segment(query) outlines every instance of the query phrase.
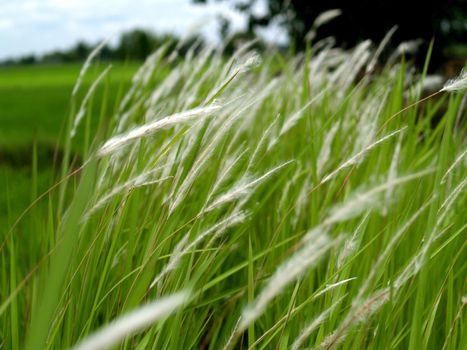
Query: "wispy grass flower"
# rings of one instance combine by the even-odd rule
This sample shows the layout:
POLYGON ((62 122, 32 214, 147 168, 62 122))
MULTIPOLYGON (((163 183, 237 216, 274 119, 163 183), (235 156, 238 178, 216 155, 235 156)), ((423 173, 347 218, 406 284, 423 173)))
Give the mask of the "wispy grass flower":
POLYGON ((213 112, 217 111, 221 107, 217 105, 212 105, 205 107, 200 107, 171 115, 159 120, 149 123, 134 129, 124 134, 115 136, 108 140, 100 149, 98 153, 101 156, 114 152, 124 146, 137 139, 151 135, 161 129, 164 129, 176 125, 192 121, 193 120, 199 118, 211 116, 213 112))
POLYGON ((75 136, 78 127, 86 112, 87 104, 88 104, 90 99, 94 93, 96 89, 100 83, 108 73, 112 67, 110 64, 104 71, 103 71, 93 83, 86 94, 81 104, 81 106, 75 118, 70 134, 72 138, 75 136))
POLYGON ((249 195, 254 187, 258 185, 268 178, 273 174, 293 161, 291 160, 276 167, 270 170, 261 176, 253 180, 244 180, 222 195, 221 195, 210 204, 205 210, 207 212, 211 211, 225 204, 233 201, 243 196, 249 195))
POLYGON ((467 149, 463 151, 456 159, 445 173, 442 178, 441 180, 441 184, 445 183, 447 179, 454 169, 460 164, 461 164, 464 159, 467 154, 467 149))
POLYGON ((242 312, 240 324, 237 331, 240 333, 247 329, 247 327, 263 313, 270 301, 278 295, 290 283, 298 278, 314 265, 318 263, 325 253, 334 245, 339 241, 337 240, 331 240, 329 236, 323 231, 316 231, 313 238, 311 238, 307 244, 279 266, 275 273, 271 277, 256 299, 242 312))
POLYGON ((434 170, 430 169, 394 179, 391 183, 384 183, 364 192, 356 192, 347 200, 340 204, 335 205, 330 211, 330 215, 323 223, 323 225, 329 225, 348 220, 357 216, 361 213, 371 208, 378 208, 381 204, 378 197, 389 188, 393 188, 394 186, 408 182, 433 173, 434 170))
POLYGON ((358 163, 366 153, 381 143, 386 141, 402 132, 407 127, 404 127, 389 134, 381 138, 370 144, 360 151, 351 157, 339 166, 333 171, 324 177, 321 181, 321 183, 327 182, 336 176, 340 172, 346 168, 350 166, 358 163))
POLYGON ((394 182, 397 176, 397 169, 398 165, 402 139, 400 138, 396 145, 389 169, 387 181, 388 185, 385 196, 383 212, 383 215, 386 215, 389 209, 391 199, 392 199, 394 188, 394 182))
POLYGON ((344 300, 344 296, 334 302, 327 308, 323 311, 309 323, 306 327, 301 330, 300 334, 294 341, 291 346, 291 350, 299 350, 308 337, 320 326, 324 323, 329 316, 340 304, 344 300))
POLYGON ((107 44, 109 40, 103 40, 102 42, 93 49, 86 59, 80 71, 78 78, 72 91, 72 96, 76 95, 81 85, 83 79, 86 73, 90 67, 93 61, 107 44))
POLYGON ((454 79, 448 81, 443 87, 440 91, 453 92, 459 92, 463 91, 467 89, 467 70, 463 69, 459 75, 459 76, 454 79))
POLYGON ((127 337, 132 335, 141 330, 150 326, 155 322, 168 316, 183 306, 189 299, 190 293, 185 291, 165 297, 140 307, 133 311, 116 319, 98 331, 86 338, 73 348, 73 350, 96 350, 109 348, 119 343, 127 337))
POLYGON ((351 327, 355 326, 357 324, 365 321, 374 314, 389 300, 390 292, 389 287, 375 292, 363 302, 351 310, 345 319, 337 329, 336 331, 326 337, 319 346, 318 349, 332 349, 339 345, 345 338, 351 327))
POLYGON ((323 171, 325 166, 329 159, 331 154, 331 148, 335 135, 339 128, 339 124, 335 123, 326 135, 324 139, 323 144, 320 151, 317 162, 317 175, 319 176, 321 175, 323 171))
POLYGON ((189 235, 185 235, 175 248, 167 265, 163 269, 155 278, 150 285, 149 288, 153 288, 165 275, 176 268, 183 257, 191 252, 204 240, 211 235, 211 240, 213 240, 223 233, 229 228, 243 222, 247 216, 244 212, 234 212, 233 214, 225 218, 225 219, 199 234, 190 244, 187 244, 189 235))

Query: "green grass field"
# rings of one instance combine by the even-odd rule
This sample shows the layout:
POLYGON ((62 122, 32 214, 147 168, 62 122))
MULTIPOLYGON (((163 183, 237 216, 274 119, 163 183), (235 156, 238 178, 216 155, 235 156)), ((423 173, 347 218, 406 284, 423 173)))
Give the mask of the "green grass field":
MULTIPOLYGON (((0 193, 5 194, 0 197, 0 227, 5 228, 7 220, 17 216, 31 201, 31 195, 47 191, 54 177, 53 167, 58 168, 63 142, 62 131, 70 111, 71 93, 80 71, 81 65, 68 65, 40 66, 17 66, 0 68, 0 193), (37 184, 32 182, 33 150, 37 152, 37 184)), ((131 78, 139 64, 130 62, 129 64, 114 64, 108 78, 97 91, 95 97, 100 102, 91 107, 92 113, 90 120, 91 129, 94 133, 100 114, 111 114, 120 93, 131 84, 131 78), (105 107, 101 106, 105 96, 105 107)), ((72 153, 81 154, 83 150, 84 135, 82 130, 77 134, 72 153)), ((85 91, 96 78, 100 69, 97 65, 89 73, 83 83, 85 91)))
POLYGON ((294 58, 270 51, 261 58, 246 46, 229 59, 209 47, 169 64, 161 49, 148 58, 131 81, 135 67, 116 67, 86 103, 86 92, 105 66, 93 64, 76 96, 70 98, 78 67, 35 68, 6 71, 0 86, 10 98, 1 95, 1 119, 3 142, 13 149, 24 147, 27 160, 23 173, 11 164, 4 166, 2 178, 5 228, 0 231, 0 348, 53 349, 295 349, 463 349, 467 348, 466 317, 466 172, 465 76, 420 104, 423 94, 416 86, 425 79, 426 65, 423 73, 410 70, 403 58, 375 73, 373 67, 378 58, 367 41, 348 52, 322 45, 294 58), (46 142, 59 145, 60 155, 55 162, 39 152, 46 142), (19 206, 34 203, 17 222, 19 206))
MULTIPOLYGON (((0 68, 0 118, 2 127, 0 131, 0 145, 2 149, 7 148, 30 147, 34 140, 44 144, 55 145, 70 109, 70 99, 72 90, 79 74, 81 65, 68 65, 44 66, 17 66, 0 68)), ((136 63, 125 64, 114 64, 108 78, 96 95, 96 99, 102 102, 104 91, 108 90, 109 97, 106 113, 112 113, 116 99, 120 90, 128 87, 131 82, 131 78, 138 66, 136 63)), ((84 80, 84 90, 97 78, 99 70, 97 65, 84 80)), ((93 108, 95 113, 101 108, 101 102, 93 108)), ((93 124, 96 124, 98 120, 94 120, 93 124)))

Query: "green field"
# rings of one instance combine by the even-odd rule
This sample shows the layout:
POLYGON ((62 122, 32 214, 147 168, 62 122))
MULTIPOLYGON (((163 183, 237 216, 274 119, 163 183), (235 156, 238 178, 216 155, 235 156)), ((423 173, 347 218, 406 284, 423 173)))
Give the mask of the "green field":
MULTIPOLYGON (((81 65, 28 66, 0 67, 0 119, 1 123, 0 136, 0 149, 30 147, 34 140, 41 144, 55 146, 67 116, 70 111, 71 92, 78 77, 81 65)), ((103 83, 96 96, 99 101, 99 106, 94 106, 92 122, 96 125, 100 111, 103 94, 106 90, 108 95, 104 113, 112 113, 119 92, 131 83, 131 78, 138 66, 137 62, 126 65, 120 64, 113 64, 108 79, 103 83)), ((83 95, 102 69, 103 64, 94 67, 85 78, 80 95, 83 95)), ((82 142, 82 133, 78 139, 82 142)))
MULTIPOLYGON (((62 131, 71 109, 71 93, 82 65, 69 65, 0 67, 0 194, 0 227, 6 228, 7 217, 11 220, 27 207, 34 196, 47 190, 53 181, 53 168, 58 168, 63 141, 62 131), (33 149, 37 151, 37 183, 32 181, 33 149)), ((113 113, 119 94, 131 84, 131 78, 138 67, 139 63, 117 64, 113 65, 108 78, 102 83, 95 96, 99 104, 90 103, 89 123, 94 133, 100 116, 113 113)), ((94 66, 85 78, 78 98, 82 98, 88 88, 102 70, 103 64, 94 66)), ((72 145, 74 154, 81 154, 83 150, 84 133, 81 127, 72 145)))
POLYGON ((466 315, 466 220, 467 155, 465 74, 432 96, 425 98, 421 89, 429 63, 429 54, 423 71, 412 70, 402 56, 393 64, 373 70, 379 58, 367 41, 348 51, 336 50, 325 43, 292 58, 269 50, 262 57, 245 47, 229 58, 208 46, 171 62, 161 49, 147 59, 132 81, 136 66, 116 66, 91 97, 86 113, 80 114, 87 91, 105 66, 93 63, 76 98, 69 98, 78 73, 78 66, 15 68, 4 69, 0 84, 1 159, 0 302, 0 349, 29 349, 228 349, 439 349, 454 350, 467 348, 466 315), (34 199, 34 203, 17 222, 19 213, 34 199), (75 124, 79 133, 72 137, 75 124))

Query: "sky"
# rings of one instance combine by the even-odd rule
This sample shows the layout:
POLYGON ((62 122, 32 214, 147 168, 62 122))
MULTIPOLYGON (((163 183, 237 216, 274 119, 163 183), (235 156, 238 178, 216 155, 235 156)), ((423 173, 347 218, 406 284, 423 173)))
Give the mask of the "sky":
MULTIPOLYGON (((233 29, 242 29, 246 23, 243 15, 234 10, 228 2, 211 2, 207 5, 194 4, 189 0, 0 0, 0 59, 30 54, 41 54, 51 50, 69 48, 79 40, 95 43, 103 39, 116 38, 122 31, 137 27, 149 29, 158 32, 172 32, 182 36, 197 29, 201 31, 209 40, 216 40, 218 33, 218 26, 216 17, 220 14, 230 19, 233 29)), ((278 29, 262 32, 266 38, 278 38, 278 29)), ((266 10, 264 1, 260 0, 255 8, 258 14, 266 10)))

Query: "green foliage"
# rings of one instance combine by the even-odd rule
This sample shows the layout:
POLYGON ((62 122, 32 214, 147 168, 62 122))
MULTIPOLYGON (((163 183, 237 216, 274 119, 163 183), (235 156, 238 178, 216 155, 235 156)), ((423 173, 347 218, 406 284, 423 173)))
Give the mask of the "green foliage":
MULTIPOLYGON (((403 41, 413 41, 421 38, 427 48, 430 41, 434 39, 436 44, 436 50, 433 54, 434 68, 437 68, 448 60, 455 58, 466 60, 467 56, 465 52, 465 24, 467 20, 467 8, 465 0, 435 1, 413 0, 409 3, 403 0, 374 0, 370 1, 362 0, 349 1, 345 0, 249 0, 220 0, 230 4, 234 8, 243 13, 247 20, 247 27, 245 31, 251 34, 257 29, 273 25, 282 27, 287 33, 291 44, 295 49, 304 50, 309 39, 311 31, 316 39, 331 37, 337 41, 338 45, 344 45, 348 47, 366 39, 380 41, 392 27, 397 26, 392 42, 397 44, 403 41), (325 20, 319 16, 337 8, 341 13, 331 21, 325 20), (316 26, 318 22, 325 24, 316 26)), ((229 23, 225 18, 221 18, 221 29, 224 34, 229 27, 229 23)), ((207 3, 211 0, 191 0, 196 3, 207 3)))

